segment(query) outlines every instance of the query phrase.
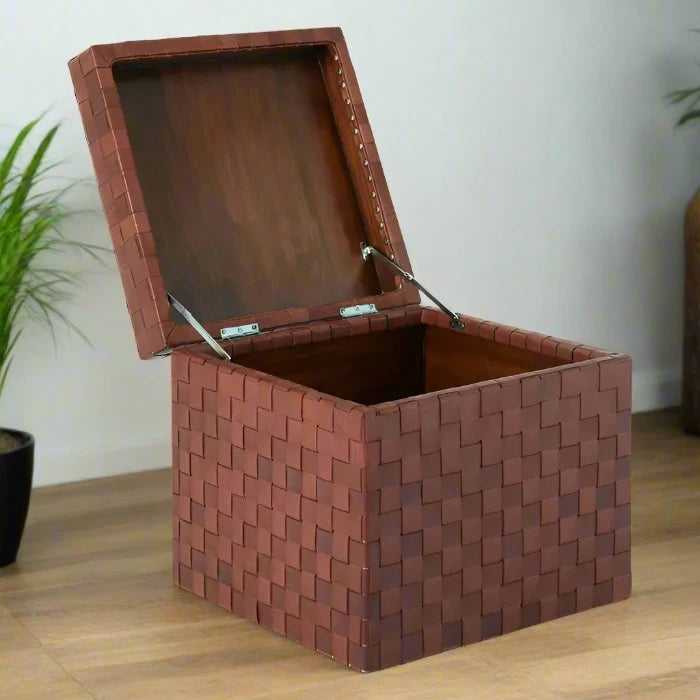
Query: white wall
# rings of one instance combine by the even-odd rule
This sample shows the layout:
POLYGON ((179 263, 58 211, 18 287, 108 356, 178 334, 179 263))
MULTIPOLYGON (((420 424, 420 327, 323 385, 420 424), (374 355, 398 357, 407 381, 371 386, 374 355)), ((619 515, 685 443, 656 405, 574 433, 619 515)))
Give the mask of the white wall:
MULTIPOLYGON (((241 0, 120 0, 116 16, 104 3, 0 0, 0 145, 8 142, 10 130, 50 107, 50 118, 64 121, 53 156, 67 159, 62 174, 92 178, 92 171, 65 62, 90 44, 142 38, 334 25, 344 28, 415 271, 428 287, 463 312, 628 353, 635 359, 635 408, 646 409, 678 402, 681 361, 682 209, 700 180, 700 133, 697 127, 673 132, 674 112, 664 105, 662 94, 699 81, 700 38, 687 30, 700 24, 700 0, 528 0, 427 0, 421 1, 241 0)), ((111 261, 108 270, 91 272, 85 292, 70 308, 70 314, 93 340, 94 348, 62 332, 55 350, 47 333, 27 326, 0 410, 0 424, 24 427, 38 436, 37 485, 169 464, 169 361, 138 361, 117 274, 111 261)), ((97 243, 109 242, 100 211, 75 219, 73 235, 97 243)), ((76 207, 100 210, 96 188, 86 187, 74 199, 76 207)))

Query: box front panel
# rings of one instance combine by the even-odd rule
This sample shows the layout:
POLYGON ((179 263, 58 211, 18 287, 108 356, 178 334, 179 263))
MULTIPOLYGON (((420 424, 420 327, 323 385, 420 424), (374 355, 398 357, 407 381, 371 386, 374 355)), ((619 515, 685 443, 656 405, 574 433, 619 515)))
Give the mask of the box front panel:
POLYGON ((173 357, 174 523, 174 579, 182 588, 360 670, 366 666, 368 564, 366 547, 362 543, 366 509, 366 472, 361 434, 363 413, 348 402, 326 400, 313 392, 253 371, 177 352, 173 357))
POLYGON ((386 667, 627 597, 630 592, 630 443, 631 365, 628 357, 615 356, 580 364, 405 401, 374 415, 367 425, 368 455, 373 462, 368 487, 375 492, 379 510, 368 522, 369 558, 378 562, 370 571, 370 609, 377 613, 370 623, 369 654, 379 667, 386 667))

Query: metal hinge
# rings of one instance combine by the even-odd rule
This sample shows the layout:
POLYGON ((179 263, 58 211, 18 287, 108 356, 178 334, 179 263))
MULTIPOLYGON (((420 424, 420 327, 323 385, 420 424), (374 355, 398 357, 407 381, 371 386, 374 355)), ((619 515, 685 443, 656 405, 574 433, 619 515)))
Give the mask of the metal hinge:
POLYGON ((259 325, 260 324, 255 323, 240 326, 221 328, 221 340, 258 334, 260 332, 259 325))
POLYGON ((413 275, 399 266, 390 258, 383 253, 372 246, 362 243, 361 248, 363 259, 366 260, 371 256, 375 256, 382 260, 407 280, 413 284, 429 298, 447 315, 451 318, 451 327, 459 330, 463 330, 465 326, 456 313, 452 311, 427 290, 424 286, 415 279, 413 275))
POLYGON ((340 315, 343 317, 354 317, 377 313, 376 305, 372 303, 363 304, 345 307, 340 307, 340 315))

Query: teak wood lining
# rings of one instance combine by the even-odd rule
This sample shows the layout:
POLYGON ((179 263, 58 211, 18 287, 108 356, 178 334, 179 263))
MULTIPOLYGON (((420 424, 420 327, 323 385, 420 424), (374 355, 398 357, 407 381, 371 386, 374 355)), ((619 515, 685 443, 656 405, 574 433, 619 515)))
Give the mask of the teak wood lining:
POLYGON ((235 363, 341 398, 368 405, 401 399, 426 393, 563 365, 567 361, 446 329, 417 323, 409 327, 292 346, 234 356, 235 363))
POLYGON ((296 346, 234 357, 234 362, 338 397, 364 404, 373 404, 424 393, 422 346, 424 334, 422 325, 296 346))
POLYGON ((183 302, 201 322, 380 294, 381 290, 373 264, 367 265, 359 254, 361 242, 367 238, 340 143, 319 63, 328 51, 319 47, 301 47, 232 54, 215 62, 177 59, 124 64, 115 68, 115 78, 154 236, 166 289, 183 302))
POLYGON ((425 326, 424 365, 425 384, 424 391, 429 392, 491 380, 564 365, 567 361, 542 355, 528 350, 507 345, 433 326, 425 326))

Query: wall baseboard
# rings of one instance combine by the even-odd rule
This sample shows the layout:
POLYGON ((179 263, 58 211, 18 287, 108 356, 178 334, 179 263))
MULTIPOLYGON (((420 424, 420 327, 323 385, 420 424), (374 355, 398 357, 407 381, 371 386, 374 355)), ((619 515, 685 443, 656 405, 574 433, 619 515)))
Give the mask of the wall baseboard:
POLYGON ((677 368, 644 372, 633 372, 633 412, 641 412, 655 410, 680 405, 681 395, 682 369, 677 368))
POLYGON ((34 477, 34 487, 90 479, 159 468, 169 466, 172 460, 170 443, 125 443, 117 447, 111 446, 96 446, 92 447, 60 450, 42 450, 40 437, 36 446, 34 477))

